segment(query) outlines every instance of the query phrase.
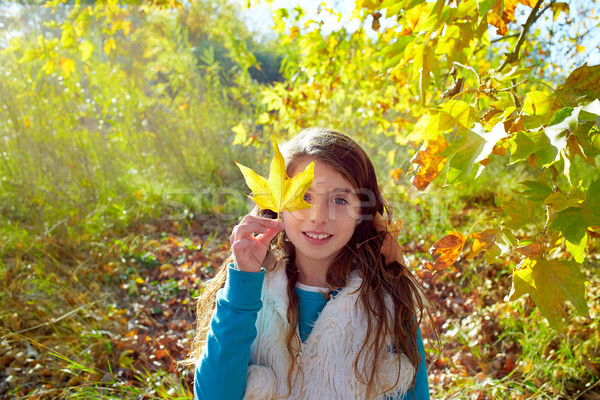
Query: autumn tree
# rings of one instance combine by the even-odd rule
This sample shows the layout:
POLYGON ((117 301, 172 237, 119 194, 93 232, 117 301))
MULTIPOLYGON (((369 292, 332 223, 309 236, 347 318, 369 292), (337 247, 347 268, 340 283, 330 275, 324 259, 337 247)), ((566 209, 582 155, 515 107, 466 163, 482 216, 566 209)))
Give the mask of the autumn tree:
POLYGON ((510 257, 520 258, 514 270, 510 300, 528 293, 554 329, 562 330, 563 304, 568 299, 581 315, 589 316, 584 294, 583 260, 600 232, 600 178, 595 162, 600 151, 599 129, 600 123, 600 67, 585 64, 585 57, 598 48, 585 49, 586 40, 599 26, 594 2, 560 2, 553 0, 483 1, 363 0, 357 2, 350 22, 358 22, 359 29, 352 31, 343 26, 335 30, 323 23, 323 15, 337 15, 322 4, 310 20, 302 8, 273 10, 275 26, 287 51, 283 72, 286 80, 261 90, 262 108, 254 122, 283 136, 309 125, 324 124, 362 135, 370 147, 384 153, 391 178, 403 170, 398 166, 400 154, 412 154, 410 180, 418 190, 426 190, 434 181, 437 186, 466 185, 488 169, 520 167, 527 178, 495 193, 493 207, 467 232, 453 232, 434 243, 431 250, 436 259, 423 265, 434 272, 452 265, 459 256, 473 258, 483 253, 488 264, 510 257), (568 64, 564 57, 570 57, 576 64, 568 64), (524 16, 517 24, 516 15, 524 16))

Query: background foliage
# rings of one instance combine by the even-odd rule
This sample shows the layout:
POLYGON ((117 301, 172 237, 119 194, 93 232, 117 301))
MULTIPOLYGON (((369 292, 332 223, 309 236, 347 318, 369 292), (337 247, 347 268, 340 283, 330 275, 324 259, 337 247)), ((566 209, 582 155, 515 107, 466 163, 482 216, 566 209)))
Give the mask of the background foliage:
POLYGON ((350 16, 329 5, 281 8, 272 3, 273 27, 269 35, 247 28, 237 3, 206 1, 151 1, 134 4, 53 1, 42 4, 3 4, 0 70, 0 294, 2 340, 0 396, 187 397, 192 374, 174 363, 184 357, 193 318, 189 301, 222 260, 226 233, 249 206, 240 189, 244 183, 232 160, 260 166, 270 159, 270 133, 283 139, 310 125, 326 125, 349 133, 369 151, 397 217, 405 220, 400 239, 438 309, 433 318, 441 329, 446 344, 429 373, 434 392, 444 398, 475 394, 481 398, 586 396, 593 392, 599 378, 598 323, 598 236, 600 232, 600 138, 600 67, 585 63, 599 57, 597 1, 522 0, 483 1, 358 0, 350 16), (570 302, 581 317, 569 313, 564 301, 570 302))

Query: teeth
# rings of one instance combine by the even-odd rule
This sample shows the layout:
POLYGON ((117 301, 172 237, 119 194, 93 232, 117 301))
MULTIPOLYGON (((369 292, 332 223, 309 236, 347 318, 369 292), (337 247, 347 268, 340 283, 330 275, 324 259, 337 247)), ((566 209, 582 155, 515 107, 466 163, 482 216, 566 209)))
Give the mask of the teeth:
POLYGON ((312 238, 319 239, 324 239, 330 237, 331 235, 324 234, 320 235, 317 235, 309 233, 304 233, 308 236, 312 238))

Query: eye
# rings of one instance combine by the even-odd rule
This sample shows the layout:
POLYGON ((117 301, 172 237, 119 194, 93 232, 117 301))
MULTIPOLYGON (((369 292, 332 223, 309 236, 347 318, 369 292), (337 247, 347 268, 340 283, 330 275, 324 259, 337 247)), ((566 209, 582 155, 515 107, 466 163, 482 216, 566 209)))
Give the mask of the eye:
POLYGON ((349 203, 345 198, 339 197, 337 197, 333 199, 334 203, 338 205, 342 205, 349 204, 349 203))
POLYGON ((305 193, 303 199, 305 200, 303 201, 310 202, 311 198, 311 196, 307 193, 305 193))

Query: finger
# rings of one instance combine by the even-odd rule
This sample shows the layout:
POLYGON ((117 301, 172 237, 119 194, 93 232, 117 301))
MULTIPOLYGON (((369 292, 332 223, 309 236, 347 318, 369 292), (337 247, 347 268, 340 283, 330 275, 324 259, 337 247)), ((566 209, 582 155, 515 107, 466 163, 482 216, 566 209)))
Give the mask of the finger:
POLYGON ((233 243, 235 239, 236 235, 239 225, 236 225, 232 230, 232 232, 229 238, 231 244, 232 243, 233 243))
POLYGON ((245 238, 247 239, 242 239, 234 242, 233 244, 232 242, 232 250, 236 253, 241 254, 247 251, 249 251, 254 244, 254 240, 249 238, 245 238))
POLYGON ((276 228, 283 223, 282 222, 275 219, 268 218, 255 216, 251 215, 247 215, 247 216, 243 218, 239 225, 243 225, 247 223, 255 223, 259 224, 268 228, 276 228))
POLYGON ((263 219, 262 221, 254 221, 245 223, 238 225, 237 234, 244 235, 248 234, 248 232, 253 233, 253 232, 264 233, 268 229, 274 229, 278 231, 283 230, 284 226, 283 222, 274 220, 263 219))
POLYGON ((266 233, 268 229, 269 228, 253 223, 252 223, 244 225, 240 225, 236 231, 235 238, 241 238, 245 237, 250 236, 254 233, 260 233, 258 234, 266 233))
POLYGON ((266 246, 269 245, 269 244, 272 240, 281 230, 270 229, 265 233, 261 235, 259 235, 256 239, 260 242, 266 246))

